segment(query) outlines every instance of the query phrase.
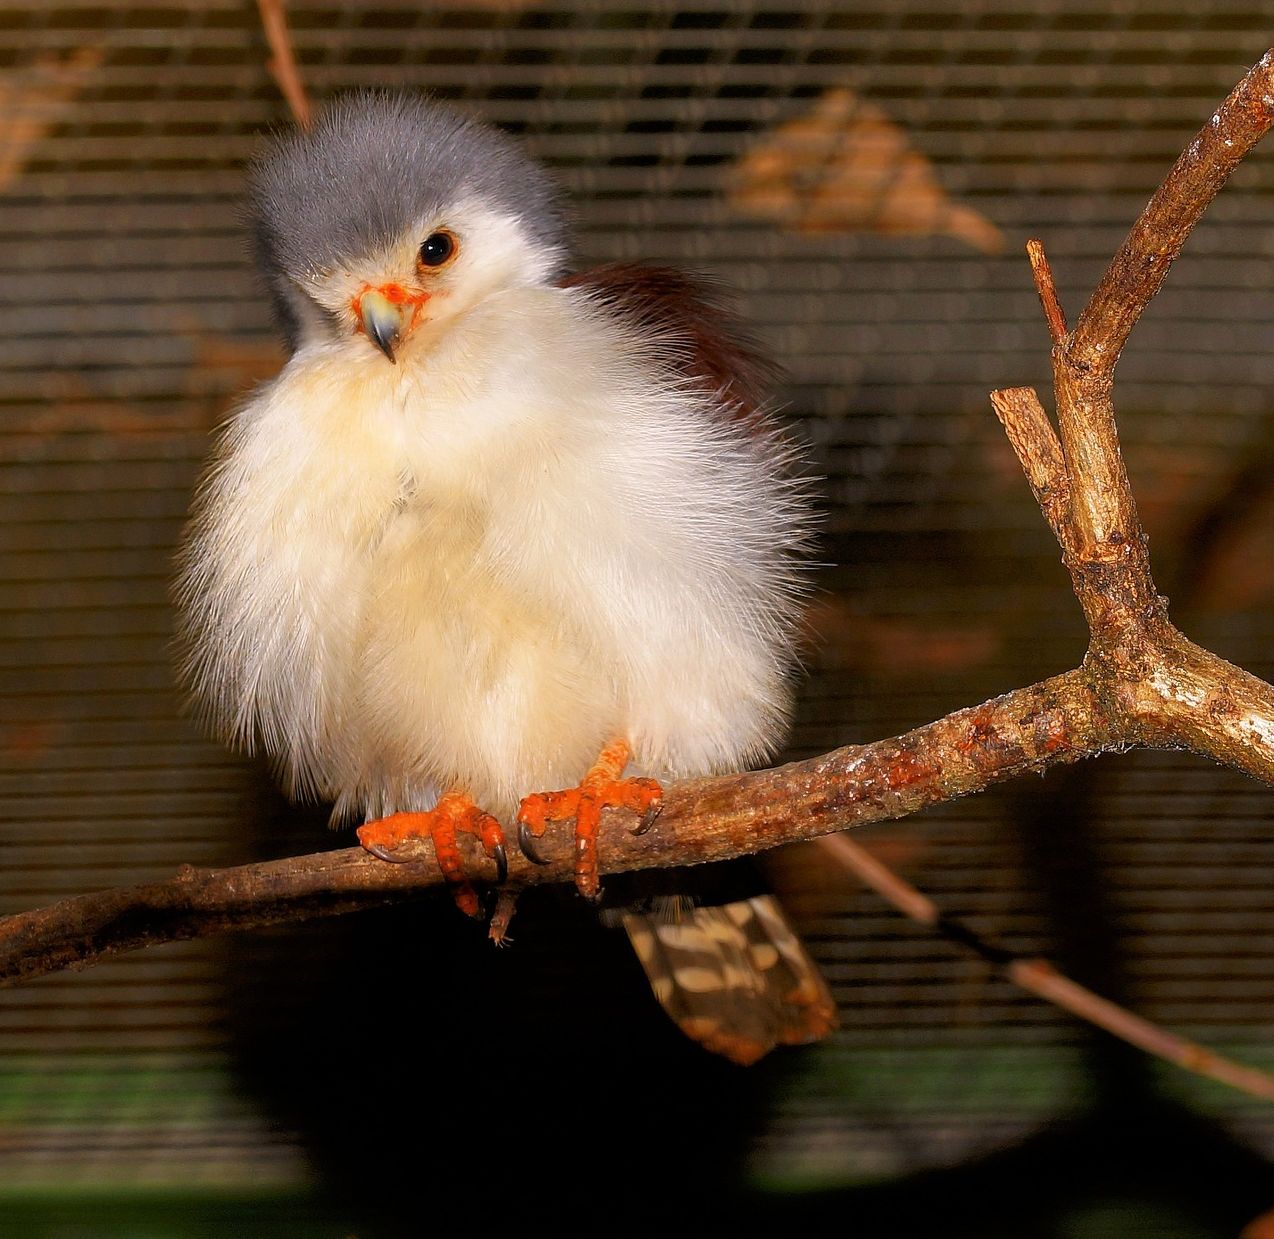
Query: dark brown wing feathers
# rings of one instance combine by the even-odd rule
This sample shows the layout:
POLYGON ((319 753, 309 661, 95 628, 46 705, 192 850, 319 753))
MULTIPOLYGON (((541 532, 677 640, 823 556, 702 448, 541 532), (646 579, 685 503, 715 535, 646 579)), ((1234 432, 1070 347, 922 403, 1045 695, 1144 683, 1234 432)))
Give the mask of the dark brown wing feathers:
POLYGON ((711 281, 673 268, 616 262, 569 275, 561 281, 563 287, 585 289, 599 301, 657 335, 677 369, 718 396, 724 411, 761 431, 768 425, 763 411, 780 370, 769 360, 729 308, 724 305, 723 291, 711 281))

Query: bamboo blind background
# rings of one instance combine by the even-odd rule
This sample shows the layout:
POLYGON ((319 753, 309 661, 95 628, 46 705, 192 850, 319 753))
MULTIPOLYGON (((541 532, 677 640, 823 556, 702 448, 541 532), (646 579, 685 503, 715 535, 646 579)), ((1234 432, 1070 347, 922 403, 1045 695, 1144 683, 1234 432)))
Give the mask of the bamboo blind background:
MULTIPOLYGON (((988 408, 991 387, 1048 382, 1047 338, 1020 248, 1027 235, 1043 236, 1072 315, 1176 153, 1268 42, 1268 16, 1253 4, 1207 0, 1181 15, 1153 1, 949 0, 643 4, 596 0, 451 4, 295 0, 288 9, 303 76, 315 97, 360 85, 424 86, 515 130, 554 168, 577 204, 580 261, 652 258, 714 272, 739 289, 742 308, 787 367, 786 408, 825 485, 824 589, 793 753, 885 735, 1076 663, 1084 632, 1047 533, 988 408), (873 217, 840 231, 806 233, 738 210, 729 191, 740 159, 840 87, 871 103, 923 158, 941 192, 999 227, 1007 247, 991 255, 944 235, 886 235, 873 217)), ((94 888, 327 845, 319 820, 289 814, 248 767, 204 741, 180 716, 167 657, 169 558, 212 427, 279 356, 236 218, 242 166, 264 128, 283 119, 253 5, 236 1, 4 4, 0 20, 0 907, 14 910, 94 888)), ((639 982, 617 948, 576 911, 548 902, 522 914, 510 965, 426 910, 424 930, 370 918, 235 941, 177 945, 3 993, 0 999, 0 1206, 46 1188, 121 1194, 152 1189, 306 1197, 335 1175, 315 1114, 283 1080, 359 1058, 369 951, 395 1039, 416 1020, 459 1024, 471 999, 515 1041, 532 1035, 499 990, 545 1006, 534 1044, 568 1036, 567 1012, 604 1030, 644 1017, 639 982), (447 942, 446 964, 402 934, 447 942), (386 923, 409 963, 389 968, 386 923)), ((1118 1052, 798 857, 778 874, 841 1000, 843 1029, 831 1044, 759 1069, 743 1084, 691 1059, 654 1018, 641 1038, 659 1106, 713 1139, 731 1122, 730 1172, 761 1193, 891 1182, 1004 1154, 1119 1094, 1138 1115, 1170 1104, 1255 1177, 1274 1150, 1269 1109, 1118 1052)), ((1251 1061, 1274 1066, 1274 917, 1270 791, 1190 758, 1130 754, 863 834, 947 909, 1019 950, 1042 952, 1145 1015, 1251 1061)), ((1214 206, 1126 351, 1117 392, 1126 455, 1143 501, 1162 586, 1189 634, 1264 676, 1274 672, 1271 463, 1274 458, 1274 152, 1258 149, 1214 206)), ((598 1092, 616 1106, 644 1104, 598 1054, 598 1092)), ((465 1063, 463 1035, 429 1033, 465 1063)))

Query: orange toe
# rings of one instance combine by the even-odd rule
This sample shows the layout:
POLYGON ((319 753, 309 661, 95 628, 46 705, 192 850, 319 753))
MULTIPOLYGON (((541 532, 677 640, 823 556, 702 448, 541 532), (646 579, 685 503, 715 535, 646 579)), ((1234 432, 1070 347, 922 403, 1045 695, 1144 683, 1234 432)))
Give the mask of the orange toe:
POLYGON ((497 820, 479 808, 463 793, 451 792, 443 796, 432 810, 419 813, 401 812, 365 824, 356 831, 360 845, 383 860, 404 863, 419 857, 394 855, 403 843, 414 838, 427 838, 432 841, 437 865, 452 888, 456 903, 468 916, 480 916, 480 904, 466 874, 457 840, 460 833, 472 834, 480 840, 488 856, 497 863, 497 881, 503 882, 507 874, 504 834, 497 820))
POLYGON ((577 888, 586 899, 595 900, 600 895, 600 883, 597 838, 603 809, 611 807, 624 808, 644 816, 634 833, 642 833, 652 823, 662 804, 662 789, 656 780, 645 778, 618 778, 628 758, 628 745, 621 741, 609 746, 578 787, 560 791, 531 794, 522 801, 517 817, 519 824, 519 842, 529 859, 544 864, 530 840, 543 836, 549 824, 573 820, 575 824, 575 844, 574 875, 577 888))

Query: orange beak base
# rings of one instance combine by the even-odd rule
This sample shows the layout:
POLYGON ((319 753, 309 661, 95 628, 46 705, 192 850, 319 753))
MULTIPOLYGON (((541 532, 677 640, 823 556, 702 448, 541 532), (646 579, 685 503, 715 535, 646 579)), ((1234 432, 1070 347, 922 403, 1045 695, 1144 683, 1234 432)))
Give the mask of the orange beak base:
POLYGON ((388 284, 377 287, 366 286, 353 298, 352 307, 360 329, 382 351, 391 363, 396 362, 396 352, 402 340, 415 325, 423 306, 429 299, 429 293, 411 294, 397 284, 388 284))

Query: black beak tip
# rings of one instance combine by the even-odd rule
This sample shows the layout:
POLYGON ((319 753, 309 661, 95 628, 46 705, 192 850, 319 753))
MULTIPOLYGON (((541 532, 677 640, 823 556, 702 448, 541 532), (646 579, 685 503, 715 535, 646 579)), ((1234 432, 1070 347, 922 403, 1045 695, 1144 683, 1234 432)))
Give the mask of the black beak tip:
POLYGON ((396 364, 395 350, 398 340, 398 332, 382 333, 369 323, 368 332, 369 338, 384 354, 391 364, 396 364))

